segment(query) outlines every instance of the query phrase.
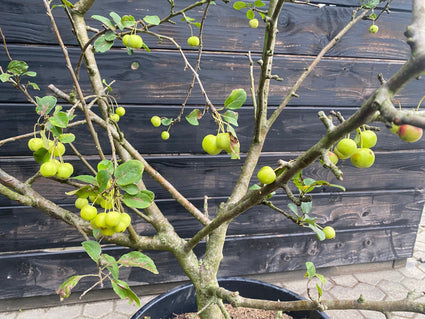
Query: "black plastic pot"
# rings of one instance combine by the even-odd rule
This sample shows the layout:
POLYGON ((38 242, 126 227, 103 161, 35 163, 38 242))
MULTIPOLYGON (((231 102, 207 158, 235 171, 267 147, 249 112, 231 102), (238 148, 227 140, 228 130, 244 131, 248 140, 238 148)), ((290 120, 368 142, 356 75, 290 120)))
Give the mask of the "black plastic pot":
MULTIPOLYGON (((179 314, 197 311, 196 297, 194 288, 192 284, 187 284, 175 288, 155 298, 145 305, 134 314, 131 319, 144 319, 144 317, 149 317, 152 319, 168 319, 174 314, 179 314)), ((256 280, 236 277, 230 278, 222 278, 218 280, 221 287, 234 291, 238 291, 241 296, 249 298, 257 298, 270 300, 291 301, 306 299, 288 290, 271 284, 256 280)), ((298 311, 289 313, 293 318, 300 319, 330 319, 326 314, 316 311, 298 311)))

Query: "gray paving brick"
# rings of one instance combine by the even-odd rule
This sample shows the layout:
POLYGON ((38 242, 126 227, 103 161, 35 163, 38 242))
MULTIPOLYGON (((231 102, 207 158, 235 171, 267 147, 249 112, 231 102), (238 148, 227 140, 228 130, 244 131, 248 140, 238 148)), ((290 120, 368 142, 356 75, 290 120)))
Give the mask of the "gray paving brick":
POLYGON ((47 309, 44 319, 53 319, 64 318, 69 319, 80 318, 83 308, 84 304, 76 304, 78 305, 73 305, 57 307, 47 309))
POLYGON ((88 318, 99 319, 113 312, 113 301, 101 301, 103 302, 99 302, 89 303, 84 306, 83 315, 87 317, 88 318))
POLYGON ((45 309, 32 309, 30 310, 26 310, 19 312, 16 318, 17 319, 33 319, 44 318, 45 313, 45 309))

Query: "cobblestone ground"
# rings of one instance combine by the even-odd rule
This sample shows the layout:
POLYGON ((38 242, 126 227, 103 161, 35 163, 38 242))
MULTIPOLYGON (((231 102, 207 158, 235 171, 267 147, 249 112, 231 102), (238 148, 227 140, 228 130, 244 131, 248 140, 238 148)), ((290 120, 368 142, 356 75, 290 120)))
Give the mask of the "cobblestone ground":
MULTIPOLYGON (((362 294, 366 300, 387 300, 404 299, 409 291, 415 291, 422 294, 425 290, 425 218, 422 218, 415 247, 414 256, 408 259, 405 266, 381 270, 361 268, 361 271, 356 271, 355 267, 347 274, 335 275, 331 272, 323 274, 328 278, 325 286, 324 299, 357 299, 362 294)), ((137 310, 137 306, 129 305, 126 301, 113 299, 109 301, 93 302, 81 304, 47 308, 42 308, 11 312, 0 312, 0 319, 129 319, 137 310)), ((385 319, 384 315, 376 312, 352 310, 348 311, 333 310, 327 312, 331 319, 385 319)), ((296 276, 291 276, 291 280, 286 279, 282 282, 272 282, 306 297, 306 281, 300 271, 296 276)), ((394 313, 390 319, 425 319, 425 315, 408 313, 394 313)), ((144 304, 155 296, 141 297, 141 303, 144 304)), ((425 295, 418 300, 425 301, 425 295)))

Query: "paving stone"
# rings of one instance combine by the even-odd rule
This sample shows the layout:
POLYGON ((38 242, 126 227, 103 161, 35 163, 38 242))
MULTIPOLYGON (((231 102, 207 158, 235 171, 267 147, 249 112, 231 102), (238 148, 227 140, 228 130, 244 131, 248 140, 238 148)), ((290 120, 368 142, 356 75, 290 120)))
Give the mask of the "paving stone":
MULTIPOLYGON (((363 316, 364 318, 369 319, 383 319, 386 317, 382 313, 374 311, 363 310, 359 310, 359 311, 363 316)), ((394 319, 393 317, 392 319, 394 319)))
MULTIPOLYGON (((329 310, 325 313, 332 319, 362 319, 366 318, 357 310, 329 310)), ((377 319, 378 319, 378 317, 374 318, 377 319)))
POLYGON ((397 268, 398 273, 399 271, 403 276, 413 278, 419 280, 425 278, 425 272, 418 268, 416 264, 407 264, 406 267, 398 269, 397 268))
POLYGON ((45 309, 33 309, 29 310, 25 310, 18 312, 16 319, 29 319, 44 318, 45 313, 45 309))
POLYGON ((104 301, 100 302, 88 303, 84 306, 83 315, 89 318, 98 319, 103 317, 104 316, 105 316, 113 311, 113 301, 104 301))
POLYGON ((385 301, 386 300, 396 300, 405 299, 407 296, 408 292, 409 292, 407 288, 405 287, 400 283, 399 283, 384 279, 378 283, 377 287, 383 291, 386 295, 385 301))
POLYGON ((15 319, 17 315, 17 312, 13 312, 1 313, 0 311, 0 318, 3 319, 15 319))
POLYGON ((339 276, 333 276, 328 280, 331 282, 335 283, 336 285, 348 287, 354 287, 358 282, 358 280, 352 275, 341 275, 339 276))
MULTIPOLYGON (((133 303, 131 305, 125 300, 121 300, 121 299, 115 301, 115 312, 121 314, 126 315, 128 318, 132 316, 139 308, 138 306, 133 303)), ((142 306, 154 297, 148 296, 150 297, 144 297, 140 298, 140 302, 142 306)))
POLYGON ((358 279, 360 282, 372 285, 374 285, 378 284, 378 282, 384 278, 395 282, 399 282, 404 278, 403 274, 398 272, 398 271, 391 269, 392 270, 387 270, 371 272, 357 273, 354 274, 354 277, 358 279))
POLYGON ((115 312, 113 313, 108 314, 105 316, 101 318, 103 319, 128 319, 129 317, 125 315, 116 313, 115 312))
POLYGON ((359 283, 354 287, 350 288, 339 286, 335 286, 330 289, 330 293, 334 298, 339 299, 358 299, 361 295, 367 300, 384 300, 385 294, 380 290, 375 287, 375 286, 363 283, 359 283))
POLYGON ((75 305, 72 305, 64 306, 49 308, 46 312, 45 317, 42 318, 44 319, 53 319, 64 318, 69 319, 80 318, 83 308, 83 304, 79 304, 75 305))
POLYGON ((404 278, 401 282, 401 284, 405 287, 411 292, 419 292, 417 293, 424 292, 425 290, 425 282, 421 280, 419 280, 412 278, 404 278))

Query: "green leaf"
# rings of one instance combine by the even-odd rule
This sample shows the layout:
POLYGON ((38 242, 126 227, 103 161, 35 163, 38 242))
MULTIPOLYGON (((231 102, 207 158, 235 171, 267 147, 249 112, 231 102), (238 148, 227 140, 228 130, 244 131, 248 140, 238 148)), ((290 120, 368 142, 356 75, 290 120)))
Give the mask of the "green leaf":
POLYGON ((23 72, 22 76, 27 75, 25 76, 34 77, 38 74, 36 72, 32 71, 28 71, 24 73, 23 72))
POLYGON ((13 60, 8 64, 7 71, 10 73, 14 75, 20 75, 28 70, 28 64, 25 62, 23 61, 13 60))
POLYGON ((119 276, 119 268, 117 262, 114 257, 109 255, 105 253, 103 253, 102 255, 101 253, 102 262, 102 266, 105 266, 111 273, 114 279, 117 280, 119 276))
POLYGON ((304 214, 309 214, 311 212, 312 206, 312 201, 308 201, 310 202, 302 202, 301 205, 301 209, 304 214))
POLYGON ((107 187, 109 181, 111 177, 111 173, 107 170, 101 170, 97 172, 96 179, 99 186, 99 192, 103 192, 107 187))
POLYGON ((307 262, 305 263, 306 265, 307 271, 305 275, 308 279, 310 279, 314 277, 316 273, 316 270, 314 264, 311 262, 307 262))
POLYGON ((98 264, 101 253, 101 248, 100 244, 96 241, 89 240, 87 241, 82 242, 82 245, 85 250, 87 253, 91 258, 94 261, 98 264))
POLYGON ((153 16, 148 15, 143 18, 143 19, 146 23, 154 25, 159 25, 160 23, 160 19, 159 17, 155 15, 153 16))
POLYGON ((85 276, 77 275, 69 278, 62 284, 56 292, 60 297, 60 301, 63 301, 64 299, 69 297, 71 293, 71 291, 78 283, 80 279, 84 277, 85 276))
POLYGON ((308 227, 312 229, 316 234, 319 240, 322 241, 326 239, 325 237, 325 233, 319 228, 314 224, 309 224, 308 227))
POLYGON ((143 209, 149 207, 152 203, 154 198, 154 194, 152 192, 145 190, 143 190, 134 195, 128 194, 129 193, 124 194, 123 198, 123 202, 129 207, 138 208, 143 209))
POLYGON ((288 207, 294 214, 298 215, 298 206, 293 203, 289 203, 288 206, 288 207))
POLYGON ((237 1, 233 4, 233 8, 237 10, 240 10, 247 7, 247 4, 245 2, 241 1, 237 1))
POLYGON ((57 102, 57 99, 53 96, 45 96, 41 98, 37 97, 36 98, 37 105, 36 110, 37 114, 41 115, 43 116, 48 114, 55 106, 57 102))
POLYGON ((66 134, 61 134, 59 137, 60 142, 64 143, 64 144, 68 143, 72 143, 75 139, 75 135, 72 133, 64 133, 66 134))
POLYGON ((254 190, 261 189, 261 187, 257 184, 252 185, 250 188, 249 186, 249 190, 254 190))
POLYGON ((113 161, 107 160, 101 160, 97 165, 97 170, 99 171, 103 170, 107 170, 110 174, 113 174, 114 170, 114 166, 112 162, 113 161))
POLYGON ((369 0, 365 6, 364 7, 368 9, 371 8, 372 8, 378 5, 380 1, 378 0, 369 0))
POLYGON ((40 164, 44 163, 45 162, 50 159, 50 154, 46 148, 43 147, 37 150, 37 151, 33 153, 33 156, 36 162, 40 164))
POLYGON ((49 118, 49 122, 53 125, 62 128, 66 128, 68 125, 69 119, 67 113, 63 112, 57 112, 53 116, 49 118))
POLYGON ((124 163, 118 166, 115 171, 115 177, 117 178, 116 183, 120 186, 137 183, 142 177, 142 175, 144 167, 142 163, 143 162, 141 162, 137 160, 131 160, 129 161, 124 163))
POLYGON ((248 10, 246 13, 247 18, 250 20, 254 18, 255 17, 255 13, 251 10, 248 10))
POLYGON ((195 22, 191 24, 199 28, 201 27, 201 23, 199 22, 195 22))
POLYGON ((172 123, 172 119, 170 118, 162 118, 161 120, 161 124, 164 126, 168 126, 172 123))
POLYGON ((96 185, 96 178, 94 176, 88 175, 79 175, 71 178, 74 179, 88 183, 94 185, 96 185))
POLYGON ((121 23, 121 17, 115 12, 110 12, 110 15, 115 23, 116 24, 117 24, 120 30, 123 30, 124 28, 122 24, 121 23))
POLYGON ((12 78, 12 75, 8 73, 4 73, 0 74, 0 81, 4 82, 3 83, 8 81, 11 76, 12 78))
POLYGON ((115 26, 110 19, 99 15, 94 15, 90 17, 101 22, 106 25, 109 29, 114 30, 116 30, 116 28, 115 26))
POLYGON ((67 7, 72 9, 73 7, 74 9, 74 5, 70 2, 67 0, 62 0, 62 3, 66 5, 67 7))
MULTIPOLYGON (((63 134, 62 128, 56 126, 52 126, 49 128, 48 126, 50 125, 46 125, 46 128, 51 130, 54 136, 57 137, 58 137, 63 134)), ((50 124, 49 122, 48 124, 50 124)))
POLYGON ((28 85, 32 86, 32 88, 36 90, 40 90, 39 85, 34 82, 28 82, 28 85))
POLYGON ((125 27, 133 27, 135 25, 135 21, 136 22, 134 17, 130 15, 124 15, 121 20, 121 24, 125 27))
POLYGON ((136 195, 139 191, 139 189, 137 185, 135 184, 127 184, 129 185, 124 185, 119 187, 124 190, 127 193, 131 195, 136 195))
POLYGON ((238 113, 230 110, 228 110, 223 114, 222 115, 223 119, 230 124, 235 126, 238 127, 238 113))
POLYGON ((229 97, 226 99, 224 104, 225 108, 234 110, 235 109, 239 109, 245 102, 247 98, 247 95, 244 89, 233 89, 229 97))
POLYGON ((129 304, 134 301, 137 305, 139 308, 140 306, 140 301, 136 294, 130 289, 128 285, 125 281, 119 280, 113 279, 115 280, 111 280, 112 287, 114 291, 121 299, 126 300, 124 299, 129 299, 129 304))
POLYGON ((198 120, 202 118, 202 112, 198 109, 194 109, 189 115, 185 117, 186 119, 189 123, 190 124, 195 126, 199 125, 199 124, 198 120))
POLYGON ((94 44, 95 51, 101 53, 107 52, 113 45, 114 42, 112 41, 108 41, 105 36, 105 35, 100 36, 102 37, 97 38, 94 44))
POLYGON ((117 37, 117 36, 114 32, 110 31, 109 31, 105 33, 104 36, 107 41, 114 41, 117 37))
POLYGON ((133 251, 131 252, 126 254, 122 256, 121 257, 118 261, 119 264, 121 264, 126 267, 139 267, 147 270, 155 274, 158 274, 158 271, 152 259, 144 254, 138 251, 133 251))
POLYGON ((322 296, 323 294, 323 292, 321 286, 317 283, 316 282, 316 286, 319 296, 322 296))
POLYGON ((257 7, 262 7, 266 5, 260 0, 256 0, 255 3, 256 8, 257 7))
POLYGON ((321 282, 323 285, 326 281, 326 279, 323 275, 319 274, 316 274, 316 276, 321 282))

